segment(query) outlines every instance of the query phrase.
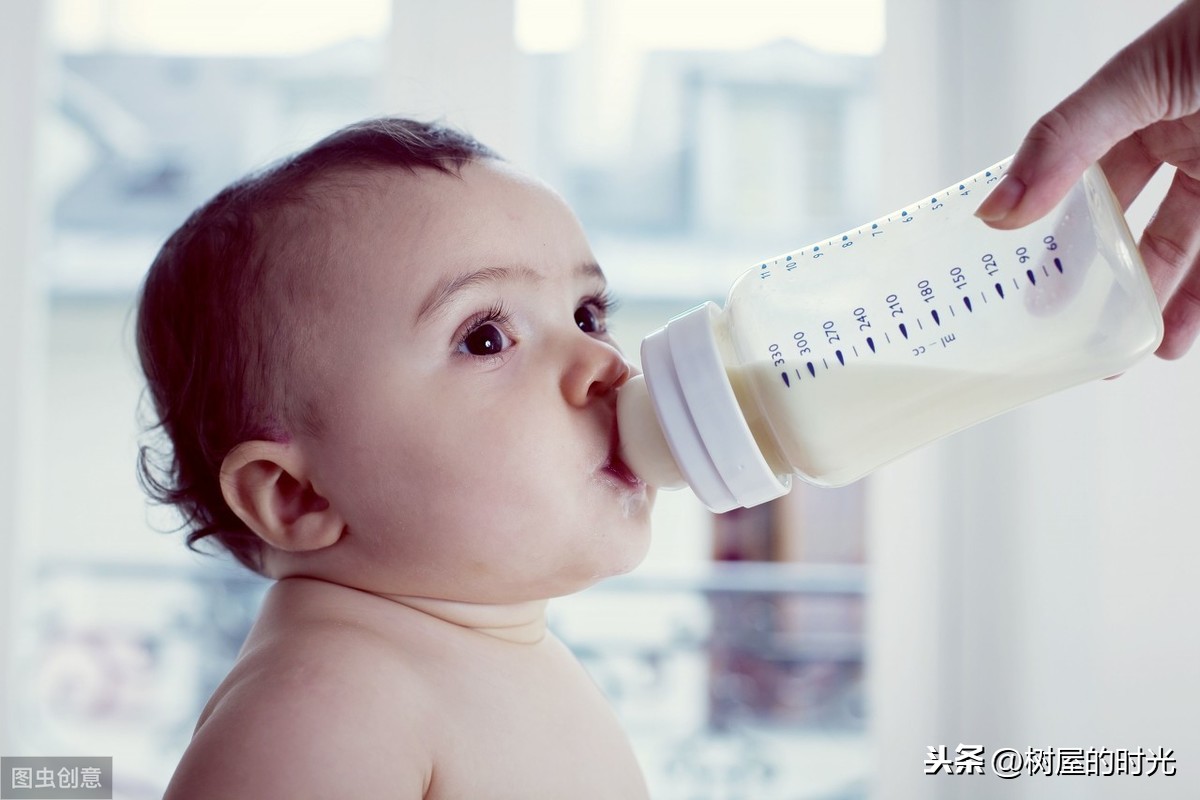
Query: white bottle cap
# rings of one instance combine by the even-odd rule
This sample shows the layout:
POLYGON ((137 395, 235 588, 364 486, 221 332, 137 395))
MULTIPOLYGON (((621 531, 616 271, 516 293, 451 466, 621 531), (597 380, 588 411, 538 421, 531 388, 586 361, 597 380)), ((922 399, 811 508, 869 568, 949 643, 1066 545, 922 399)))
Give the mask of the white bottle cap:
POLYGON ((678 316, 643 340, 641 353, 646 382, 665 437, 678 466, 699 500, 716 513, 739 507, 752 507, 788 493, 791 485, 790 476, 777 476, 764 458, 739 407, 720 355, 711 322, 720 310, 711 301, 678 316))

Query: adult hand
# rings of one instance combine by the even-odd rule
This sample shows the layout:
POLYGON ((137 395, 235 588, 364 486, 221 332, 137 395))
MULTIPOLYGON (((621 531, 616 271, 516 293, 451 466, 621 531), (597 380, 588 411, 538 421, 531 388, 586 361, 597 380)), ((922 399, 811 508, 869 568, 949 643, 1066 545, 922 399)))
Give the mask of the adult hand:
POLYGON ((1039 119, 1026 135, 1005 177, 981 205, 976 214, 993 227, 1008 229, 1025 226, 1051 211, 1092 162, 1099 161, 1122 207, 1127 209, 1164 162, 1177 168, 1173 182, 1142 237, 1139 248, 1163 312, 1165 336, 1156 354, 1169 360, 1183 355, 1200 333, 1200 68, 1200 0, 1185 0, 1151 29, 1122 50, 1080 88, 1039 119))

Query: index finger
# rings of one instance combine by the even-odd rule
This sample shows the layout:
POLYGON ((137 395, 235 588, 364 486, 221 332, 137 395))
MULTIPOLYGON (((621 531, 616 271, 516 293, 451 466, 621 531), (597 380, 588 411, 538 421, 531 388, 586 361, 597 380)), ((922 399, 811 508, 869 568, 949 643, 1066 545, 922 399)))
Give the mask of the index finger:
POLYGON ((1194 65, 1186 62, 1164 67, 1164 55, 1180 47, 1195 47, 1186 41, 1193 28, 1200 27, 1200 3, 1194 2, 1179 6, 1131 44, 1122 49, 1078 89, 1044 115, 1029 130, 1009 168, 1006 176, 980 207, 976 215, 994 227, 1007 229, 1021 227, 1045 215, 1056 205, 1087 168, 1119 142, 1152 123, 1180 110, 1172 108, 1172 84, 1189 80, 1194 65))

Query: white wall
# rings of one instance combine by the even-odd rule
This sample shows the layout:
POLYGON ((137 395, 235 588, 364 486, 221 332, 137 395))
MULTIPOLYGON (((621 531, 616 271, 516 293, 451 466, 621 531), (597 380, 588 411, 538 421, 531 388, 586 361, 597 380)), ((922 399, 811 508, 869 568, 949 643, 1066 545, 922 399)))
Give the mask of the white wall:
MULTIPOLYGON (((1200 395, 1200 354, 1177 363, 1145 362, 1119 380, 1087 385, 1034 404, 926 449, 882 471, 869 485, 871 587, 869 623, 872 733, 880 765, 875 798, 1140 798, 1197 796, 1200 729, 1189 720, 1200 703, 1194 668, 1200 656, 1200 630, 1189 611, 1200 604, 1200 527, 1192 498, 1200 471, 1200 422, 1193 410, 1200 395), (1173 748, 1180 759, 1179 777, 1127 779, 1022 778, 923 776, 926 747, 963 743, 997 747, 1173 748)), ((1013 152, 1031 123, 1173 5, 1167 0, 1103 5, 1085 0, 1023 0, 991 4, 933 0, 890 3, 885 68, 884 212, 980 169, 1013 152)), ((1129 214, 1136 234, 1145 224, 1149 208, 1140 203, 1129 214)))
POLYGON ((42 4, 36 0, 11 0, 0 5, 0 142, 0 270, 0 476, 0 753, 11 754, 12 734, 4 701, 9 686, 12 649, 16 628, 17 600, 21 595, 23 551, 31 530, 38 465, 31 443, 36 424, 35 413, 39 382, 37 350, 40 346, 44 309, 33 261, 40 220, 32 167, 37 123, 43 96, 38 87, 45 52, 42 46, 42 4))
POLYGON ((474 0, 392 0, 392 23, 388 46, 388 64, 381 75, 379 86, 380 104, 387 112, 427 119, 440 118, 469 132, 510 161, 519 165, 528 163, 528 140, 521 122, 528 116, 523 107, 521 65, 514 35, 515 13, 514 0, 492 0, 483 4, 474 0))

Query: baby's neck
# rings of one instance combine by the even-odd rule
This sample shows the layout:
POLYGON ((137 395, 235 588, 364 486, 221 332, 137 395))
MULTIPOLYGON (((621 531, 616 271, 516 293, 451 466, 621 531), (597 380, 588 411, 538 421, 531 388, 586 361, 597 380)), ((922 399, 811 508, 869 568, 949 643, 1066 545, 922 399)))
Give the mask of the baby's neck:
POLYGON ((503 605, 492 605, 419 597, 383 594, 385 598, 414 609, 437 619, 505 641, 521 644, 536 644, 546 637, 546 599, 503 605))

